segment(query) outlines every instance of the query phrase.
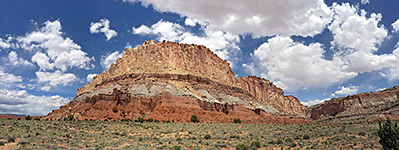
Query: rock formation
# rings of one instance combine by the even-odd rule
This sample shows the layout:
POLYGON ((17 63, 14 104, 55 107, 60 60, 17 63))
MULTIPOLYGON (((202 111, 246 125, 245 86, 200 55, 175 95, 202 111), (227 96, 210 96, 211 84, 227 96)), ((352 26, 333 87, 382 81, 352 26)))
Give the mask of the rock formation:
POLYGON ((92 82, 78 89, 77 95, 71 102, 48 114, 46 118, 60 119, 73 115, 78 119, 110 120, 131 119, 142 117, 162 121, 168 121, 189 122, 191 115, 197 115, 201 122, 231 122, 235 118, 240 118, 243 122, 264 123, 286 123, 309 122, 303 118, 306 114, 303 106, 294 96, 284 96, 283 91, 268 80, 252 76, 236 78, 229 66, 229 63, 219 57, 204 46, 191 44, 181 44, 173 42, 164 42, 146 41, 139 47, 126 49, 121 59, 117 59, 116 63, 112 64, 109 70, 97 75, 92 82))
POLYGON ((399 84, 397 86, 377 92, 370 92, 347 96, 347 97, 334 98, 330 100, 314 106, 310 107, 308 113, 311 119, 318 120, 331 120, 335 121, 350 120, 358 120, 373 121, 380 120, 385 118, 385 116, 389 116, 392 118, 399 118, 399 84))

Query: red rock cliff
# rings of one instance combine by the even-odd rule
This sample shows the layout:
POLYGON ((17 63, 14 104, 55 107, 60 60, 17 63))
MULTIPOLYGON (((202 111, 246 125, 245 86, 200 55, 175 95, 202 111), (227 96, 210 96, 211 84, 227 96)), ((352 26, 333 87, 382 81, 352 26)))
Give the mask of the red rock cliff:
POLYGON ((305 116, 304 108, 294 96, 284 96, 283 91, 268 80, 252 76, 235 79, 235 75, 230 68, 228 63, 220 58, 206 47, 192 44, 181 44, 173 42, 165 42, 146 41, 142 46, 126 49, 121 59, 117 59, 116 63, 112 64, 109 70, 97 75, 92 82, 78 89, 77 95, 74 100, 49 114, 48 118, 62 118, 72 114, 80 119, 112 119, 133 118, 139 116, 166 121, 171 120, 184 122, 189 120, 190 115, 194 114, 202 117, 205 122, 228 122, 235 118, 240 118, 247 121, 254 120, 271 123, 276 122, 308 122, 300 118, 305 116), (283 117, 288 115, 292 118, 283 117))
POLYGON ((373 118, 378 117, 382 115, 386 115, 391 114, 395 116, 399 113, 399 85, 392 88, 377 92, 370 92, 352 95, 345 97, 338 98, 334 98, 321 104, 316 105, 309 108, 310 117, 315 120, 321 119, 321 120, 343 119, 352 120, 362 118, 369 120, 373 120, 373 118))

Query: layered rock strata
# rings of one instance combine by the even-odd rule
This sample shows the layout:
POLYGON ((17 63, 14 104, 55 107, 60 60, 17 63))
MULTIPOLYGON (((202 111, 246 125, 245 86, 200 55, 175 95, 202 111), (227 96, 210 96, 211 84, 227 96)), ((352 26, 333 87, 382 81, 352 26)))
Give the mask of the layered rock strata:
POLYGON ((391 116, 397 118, 399 111, 399 85, 388 89, 377 92, 370 92, 352 95, 346 97, 334 98, 330 100, 317 105, 313 106, 309 108, 308 114, 312 119, 317 120, 357 120, 361 119, 371 121, 379 120, 386 118, 383 116, 391 116))
POLYGON ((92 82, 78 89, 77 95, 74 100, 49 114, 47 118, 59 119, 73 114, 78 119, 120 120, 124 118, 133 119, 140 116, 161 121, 169 121, 188 122, 192 115, 197 115, 202 122, 230 122, 235 118, 239 118, 245 122, 272 123, 283 123, 310 122, 302 118, 306 116, 303 105, 294 96, 284 96, 283 91, 268 80, 252 76, 235 78, 235 74, 231 70, 228 63, 203 46, 191 44, 181 44, 173 42, 165 42, 146 41, 142 46, 126 49, 121 59, 112 64, 109 70, 97 75, 92 82))

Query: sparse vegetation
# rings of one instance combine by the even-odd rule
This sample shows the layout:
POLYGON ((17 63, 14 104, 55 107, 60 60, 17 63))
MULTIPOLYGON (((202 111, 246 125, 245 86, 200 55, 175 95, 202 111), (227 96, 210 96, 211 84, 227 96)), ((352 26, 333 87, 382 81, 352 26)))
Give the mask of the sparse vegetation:
POLYGON ((122 121, 118 122, 110 121, 66 121, 56 120, 52 121, 43 119, 36 121, 9 119, 0 119, 0 149, 2 149, 1 144, 13 143, 17 142, 15 149, 148 149, 152 148, 159 149, 171 149, 175 146, 181 149, 237 149, 241 148, 252 149, 281 149, 333 149, 337 148, 346 149, 382 149, 377 133, 379 127, 378 123, 360 124, 356 123, 348 124, 326 123, 304 124, 296 124, 292 125, 286 124, 275 125, 271 124, 233 124, 183 123, 161 123, 122 121), (364 132, 365 136, 359 135, 364 132))
POLYGON ((232 121, 235 123, 241 123, 241 120, 238 118, 237 118, 232 121))
POLYGON ((196 115, 192 115, 190 121, 191 119, 191 122, 195 123, 199 123, 200 121, 196 115))
POLYGON ((26 117, 25 115, 25 120, 31 120, 33 119, 29 116, 31 115, 27 115, 26 117))

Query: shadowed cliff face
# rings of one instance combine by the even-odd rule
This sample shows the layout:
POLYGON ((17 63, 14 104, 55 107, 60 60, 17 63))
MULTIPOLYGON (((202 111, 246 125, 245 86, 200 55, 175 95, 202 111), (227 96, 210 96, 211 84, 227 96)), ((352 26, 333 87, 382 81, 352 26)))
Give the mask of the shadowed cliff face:
POLYGON ((79 119, 106 119, 119 120, 124 118, 131 119, 141 116, 162 121, 169 121, 188 122, 192 114, 200 117, 201 122, 230 122, 235 118, 239 118, 244 121, 254 121, 258 123, 284 123, 309 122, 302 118, 306 117, 305 110, 302 104, 294 96, 285 96, 282 90, 266 79, 251 76, 235 79, 235 75, 231 70, 228 63, 220 58, 204 46, 189 44, 181 44, 173 42, 164 42, 146 41, 142 46, 126 49, 122 58, 118 59, 116 63, 111 65, 110 69, 94 77, 92 82, 78 89, 77 95, 74 100, 49 114, 47 118, 59 119, 73 114, 79 119))
POLYGON ((374 121, 383 119, 387 116, 391 116, 392 119, 398 118, 399 110, 399 85, 392 88, 377 92, 370 92, 347 96, 348 97, 335 98, 317 105, 310 107, 308 113, 312 119, 317 120, 355 120, 364 119, 368 121, 374 121))

